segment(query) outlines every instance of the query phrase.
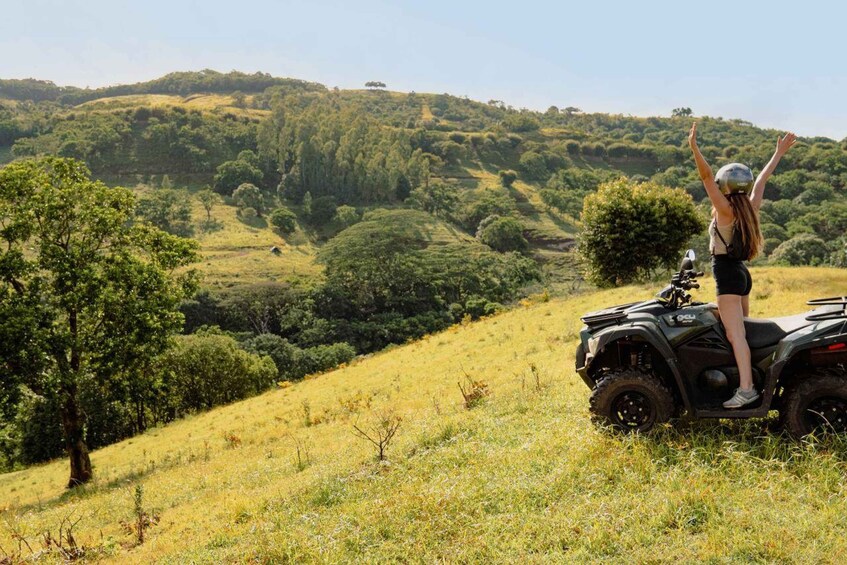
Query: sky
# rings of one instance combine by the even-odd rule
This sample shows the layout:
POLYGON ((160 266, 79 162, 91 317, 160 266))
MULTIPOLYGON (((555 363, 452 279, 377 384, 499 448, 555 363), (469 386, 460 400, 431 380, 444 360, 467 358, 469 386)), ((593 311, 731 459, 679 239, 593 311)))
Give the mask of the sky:
POLYGON ((178 70, 256 71, 319 82, 331 87, 360 88, 370 79, 385 82, 390 90, 447 93, 483 101, 496 99, 518 108, 545 110, 551 105, 638 116, 669 115, 673 107, 691 107, 695 114, 747 120, 759 126, 792 131, 803 136, 847 137, 847 57, 843 56, 847 3, 806 0, 801 2, 720 0, 706 2, 666 1, 460 1, 314 0, 310 1, 208 0, 0 0, 0 78, 41 78, 63 85, 94 87, 147 80, 178 70))

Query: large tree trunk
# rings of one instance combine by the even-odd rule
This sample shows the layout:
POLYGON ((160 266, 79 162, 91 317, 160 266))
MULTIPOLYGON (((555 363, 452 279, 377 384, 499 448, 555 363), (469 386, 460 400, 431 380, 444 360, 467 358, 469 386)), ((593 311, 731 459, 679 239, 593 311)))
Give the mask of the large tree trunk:
POLYGON ((65 391, 61 406, 61 420, 68 454, 70 461, 70 477, 67 487, 72 488, 88 482, 93 476, 88 449, 84 439, 84 419, 77 403, 75 386, 65 391))

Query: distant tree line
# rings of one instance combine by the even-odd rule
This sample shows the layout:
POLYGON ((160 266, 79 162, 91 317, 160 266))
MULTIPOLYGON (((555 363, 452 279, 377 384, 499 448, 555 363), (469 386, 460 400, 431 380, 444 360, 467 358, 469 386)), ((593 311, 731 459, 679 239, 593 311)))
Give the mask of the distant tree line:
POLYGON ((295 79, 274 77, 266 73, 259 72, 251 74, 234 71, 223 73, 208 69, 196 72, 174 72, 154 80, 132 84, 106 87, 95 89, 84 89, 76 87, 60 87, 50 81, 30 79, 0 79, 0 96, 16 100, 55 101, 63 105, 75 105, 100 98, 136 94, 174 94, 184 96, 196 93, 231 93, 235 91, 250 92, 261 92, 270 87, 278 86, 295 91, 307 91, 320 92, 326 90, 323 85, 295 79))

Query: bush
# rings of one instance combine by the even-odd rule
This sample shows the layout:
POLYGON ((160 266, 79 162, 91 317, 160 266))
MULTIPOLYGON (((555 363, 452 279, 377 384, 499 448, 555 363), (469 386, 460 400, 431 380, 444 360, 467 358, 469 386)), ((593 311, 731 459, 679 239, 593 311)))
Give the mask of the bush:
POLYGON ((651 182, 636 184, 623 178, 601 185, 596 193, 586 196, 582 215, 583 229, 579 236, 578 250, 587 267, 587 277, 600 286, 622 285, 647 277, 658 268, 669 268, 676 263, 690 238, 705 228, 705 223, 697 211, 690 196, 681 190, 670 189, 651 182))
POLYGON ((246 351, 261 356, 267 356, 272 359, 278 372, 278 378, 290 380, 300 377, 295 369, 296 363, 296 359, 301 350, 287 340, 275 334, 267 333, 262 333, 244 342, 243 347, 246 351))
POLYGON ((519 162, 520 168, 528 180, 540 181, 549 178, 550 173, 547 167, 546 161, 542 155, 533 151, 526 151, 521 156, 519 162))
POLYGON ((312 200, 310 208, 309 217, 310 222, 315 225, 322 225, 327 223, 335 216, 337 209, 335 198, 331 196, 322 196, 312 200))
POLYGON ((236 188, 245 183, 256 185, 262 184, 263 174, 259 169, 247 162, 239 160, 235 161, 227 161, 218 166, 213 185, 214 190, 220 194, 228 196, 232 194, 236 188))
POLYGON ((785 229, 778 225, 771 223, 761 223, 761 230, 765 240, 770 240, 768 239, 776 240, 780 243, 788 239, 788 235, 785 229))
POLYGON ((322 345, 300 350, 297 354, 295 360, 296 373, 298 378, 311 374, 325 371, 333 368, 343 363, 347 363, 355 357, 356 353, 355 349, 347 343, 342 342, 329 345, 322 345))
POLYGON ((820 264, 824 262, 828 254, 826 243, 821 239, 813 234, 801 233, 782 243, 776 248, 770 258, 771 262, 775 264, 792 265, 813 265, 820 264))
POLYGON ((292 234, 296 229, 296 215, 287 208, 281 207, 276 209, 271 213, 269 218, 271 225, 284 234, 292 234))
POLYGON ((337 208, 334 219, 346 227, 348 227, 356 223, 361 219, 359 214, 353 206, 343 205, 337 208))
POLYGON ((163 386, 168 390, 167 409, 171 418, 194 411, 205 410, 259 393, 273 385, 277 377, 277 371, 273 360, 268 356, 260 357, 240 349, 235 339, 227 336, 204 333, 177 337, 174 346, 160 358, 158 365, 163 386))
POLYGON ((503 193, 498 191, 488 190, 479 195, 474 195, 472 200, 463 205, 460 214, 460 221, 470 234, 476 233, 479 227, 480 222, 491 215, 506 216, 512 215, 515 209, 515 203, 510 197, 503 193))
POLYGON ((259 216, 255 208, 250 207, 246 207, 239 210, 240 217, 246 220, 250 220, 259 216))
POLYGON ((511 217, 496 217, 491 221, 482 223, 477 237, 485 244, 497 251, 504 252, 512 251, 525 252, 528 248, 528 241, 524 238, 522 225, 515 219, 511 217))
POLYGON ((264 198, 261 192, 255 185, 248 183, 243 183, 233 192, 232 197, 235 204, 242 212, 248 208, 254 209, 256 215, 260 217, 264 210, 264 198))
POLYGON ((521 112, 509 115, 503 120, 502 124, 508 131, 515 132, 525 132, 537 130, 540 126, 540 122, 530 113, 521 112))
POLYGON ((501 185, 507 188, 511 187, 517 178, 517 173, 512 170, 500 170, 498 174, 500 179, 501 185))

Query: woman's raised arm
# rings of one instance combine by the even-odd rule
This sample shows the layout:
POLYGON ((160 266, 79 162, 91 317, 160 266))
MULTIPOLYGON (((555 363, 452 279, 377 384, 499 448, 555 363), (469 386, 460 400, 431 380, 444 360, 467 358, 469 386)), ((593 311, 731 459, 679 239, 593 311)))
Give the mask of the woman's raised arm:
POLYGON ((723 195, 715 181, 712 171, 699 149, 696 139, 696 122, 694 122, 690 130, 688 138, 697 166, 699 175, 703 183, 707 193, 717 213, 719 222, 726 224, 732 217, 731 206, 727 198, 723 195))
POLYGON ((755 181, 752 193, 750 197, 752 205, 756 210, 760 207, 767 181, 775 169, 782 157, 795 142, 797 137, 791 132, 782 137, 778 136, 776 149, 772 157, 765 167, 760 173, 755 181))

